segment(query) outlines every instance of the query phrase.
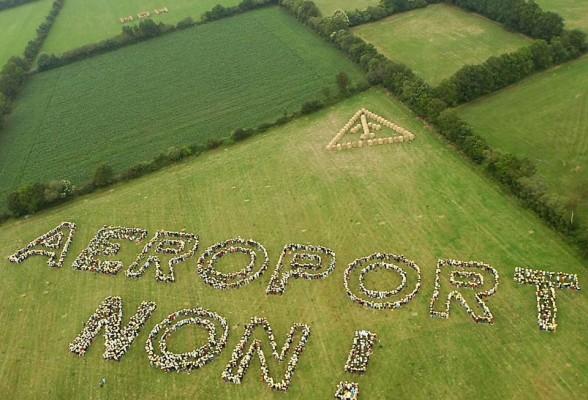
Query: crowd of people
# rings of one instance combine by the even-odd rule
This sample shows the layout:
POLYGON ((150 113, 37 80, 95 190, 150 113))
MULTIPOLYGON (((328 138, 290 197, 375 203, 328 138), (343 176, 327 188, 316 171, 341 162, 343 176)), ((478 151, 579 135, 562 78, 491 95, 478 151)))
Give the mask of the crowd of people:
POLYGON ((126 327, 122 328, 123 312, 122 299, 119 297, 112 297, 107 297, 98 307, 95 313, 90 316, 82 331, 69 346, 69 350, 77 355, 82 356, 87 352, 93 341, 98 335, 101 329, 104 329, 105 347, 103 358, 110 360, 120 360, 128 350, 130 346, 137 336, 142 328, 156 308, 156 303, 143 301, 140 305, 137 312, 131 318, 126 327))
POLYGON ((456 299, 461 304, 476 323, 494 323, 494 316, 484 301, 484 298, 491 296, 496 292, 499 282, 499 275, 497 270, 485 263, 474 261, 470 261, 466 262, 452 259, 438 260, 436 269, 433 295, 430 302, 429 310, 432 317, 449 318, 449 312, 452 299, 456 299), (440 312, 437 306, 441 296, 441 282, 443 269, 447 268, 452 269, 450 276, 449 283, 454 288, 448 294, 442 309, 440 312), (475 291, 475 299, 479 307, 484 311, 482 315, 477 314, 468 303, 464 296, 456 289, 467 289, 475 291), (484 280, 483 276, 479 271, 484 271, 493 278, 494 283, 492 287, 487 290, 483 290, 484 280), (454 274, 452 273, 459 270, 460 274, 454 274), (476 271, 464 271, 468 269, 478 270, 476 271))
POLYGON ((345 371, 352 373, 358 373, 362 374, 367 372, 368 362, 373 352, 374 346, 377 340, 377 335, 367 330, 360 330, 355 332, 352 346, 345 365, 345 371))
POLYGON ((244 239, 237 237, 216 244, 208 248, 198 260, 197 270, 203 281, 216 289, 227 289, 243 287, 261 276, 269 266, 269 257, 266 248, 252 239, 244 239), (249 256, 249 262, 246 267, 236 272, 228 273, 221 272, 216 269, 216 264, 224 257, 228 255, 238 253, 244 254, 249 256), (261 265, 254 272, 260 253, 262 257, 261 265))
POLYGON ((473 271, 467 271, 455 270, 451 272, 449 280, 451 284, 457 287, 470 288, 478 288, 483 287, 484 283, 483 275, 477 272, 473 271))
POLYGON ((300 357, 307 344, 311 331, 308 325, 297 323, 292 326, 285 343, 280 352, 271 327, 271 326, 265 318, 253 317, 248 325, 246 325, 244 334, 235 348, 232 354, 231 360, 222 374, 222 378, 226 381, 236 384, 241 384, 243 378, 252 360, 253 356, 257 353, 260 363, 264 382, 271 388, 278 391, 287 391, 289 387, 300 357), (297 346, 293 350, 284 375, 282 381, 277 381, 272 378, 260 341, 251 339, 254 332, 258 327, 262 327, 268 337, 272 352, 273 357, 279 361, 284 361, 287 356, 296 336, 300 336, 297 346))
POLYGON ((105 226, 99 230, 89 244, 76 259, 73 264, 74 269, 114 275, 118 273, 123 266, 121 261, 100 260, 98 257, 103 256, 112 256, 119 253, 121 247, 120 243, 112 242, 112 240, 126 240, 138 243, 145 239, 147 235, 147 230, 140 228, 132 228, 116 226, 105 226))
POLYGON ((280 295, 285 292, 287 283, 290 278, 312 280, 316 280, 325 279, 334 271, 336 264, 335 252, 325 247, 312 245, 296 244, 288 244, 284 248, 279 258, 277 266, 271 278, 266 291, 267 294, 276 294, 280 295), (286 259, 291 259, 289 265, 286 259))
POLYGON ((378 262, 370 264, 361 270, 359 276, 359 285, 360 291, 370 298, 375 298, 382 299, 396 295, 407 287, 407 273, 400 267, 394 264, 383 262, 378 262), (401 282, 397 287, 391 290, 383 291, 368 289, 366 285, 366 278, 369 273, 379 269, 393 271, 401 277, 401 282))
POLYGON ((381 145, 386 144, 409 142, 415 139, 415 134, 398 125, 393 123, 382 117, 363 108, 356 112, 353 116, 333 138, 326 147, 329 150, 339 150, 357 148, 361 148, 365 146, 381 145), (399 134, 398 135, 389 137, 375 138, 375 132, 382 130, 382 125, 386 127, 399 134), (340 142, 347 133, 355 134, 363 131, 358 141, 354 141, 340 142))
POLYGON ((215 313, 202 308, 180 310, 171 314, 165 319, 154 327, 150 333, 145 348, 151 365, 167 372, 188 372, 203 367, 214 359, 224 348, 227 342, 228 332, 228 325, 227 320, 215 313), (195 325, 206 329, 208 333, 208 343, 187 353, 175 353, 169 350, 167 340, 174 333, 186 325, 195 325), (221 333, 217 328, 216 322, 221 328, 221 333))
POLYGON ((335 394, 335 398, 339 400, 357 400, 359 397, 359 386, 357 383, 353 382, 341 381, 338 386, 337 390, 335 394))
POLYGON ((580 290, 577 274, 572 274, 561 272, 555 272, 529 269, 525 268, 515 268, 514 281, 521 284, 531 284, 536 286, 536 292, 537 308, 538 310, 537 319, 540 330, 549 331, 555 331, 557 327, 557 310, 555 289, 561 289, 568 288, 574 290, 580 290))
POLYGON ((175 266, 185 261, 194 255, 199 245, 199 239, 197 235, 183 232, 157 231, 153 239, 149 241, 135 260, 129 267, 126 272, 127 277, 137 278, 141 277, 150 266, 154 265, 156 270, 155 275, 156 280, 160 282, 175 282, 175 266), (165 273, 161 267, 162 262, 159 255, 173 256, 167 263, 169 272, 165 273), (185 251, 187 247, 188 251, 185 251))
POLYGON ((55 268, 59 268, 63 266, 65 258, 68 253, 76 227, 75 223, 67 222, 62 222, 60 225, 32 241, 25 247, 19 250, 9 257, 9 261, 13 263, 20 264, 32 256, 41 256, 49 258, 47 263, 49 267, 55 268), (58 255, 58 250, 62 247, 62 248, 58 255))
POLYGON ((376 253, 369 256, 357 259, 349 264, 344 274, 344 286, 347 294, 353 301, 365 307, 378 310, 387 309, 396 309, 409 302, 415 297, 419 290, 421 285, 421 274, 419 266, 412 261, 402 256, 391 254, 376 253), (400 274, 402 281, 398 287, 391 291, 369 290, 366 288, 365 281, 367 274, 378 269, 384 269, 394 271, 400 274), (399 264, 409 268, 416 272, 416 282, 413 290, 400 299, 395 301, 382 301, 388 299, 393 296, 398 295, 408 288, 406 271, 399 264), (361 269, 359 276, 360 285, 360 290, 369 300, 364 299, 356 295, 350 286, 351 276, 356 269, 361 269))

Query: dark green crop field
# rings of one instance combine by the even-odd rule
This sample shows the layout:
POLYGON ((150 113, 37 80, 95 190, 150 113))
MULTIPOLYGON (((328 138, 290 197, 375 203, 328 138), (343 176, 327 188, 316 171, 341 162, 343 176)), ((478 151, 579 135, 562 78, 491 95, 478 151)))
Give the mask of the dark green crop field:
POLYGON ((26 183, 66 178, 77 184, 91 177, 98 164, 105 162, 120 170, 152 158, 171 147, 206 142, 210 139, 227 137, 235 128, 256 126, 264 122, 274 121, 286 112, 298 111, 305 101, 322 98, 324 88, 330 88, 332 94, 337 91, 335 75, 345 70, 356 84, 363 80, 361 73, 352 63, 277 7, 253 12, 172 34, 35 76, 24 91, 0 138, 0 197, 26 183))

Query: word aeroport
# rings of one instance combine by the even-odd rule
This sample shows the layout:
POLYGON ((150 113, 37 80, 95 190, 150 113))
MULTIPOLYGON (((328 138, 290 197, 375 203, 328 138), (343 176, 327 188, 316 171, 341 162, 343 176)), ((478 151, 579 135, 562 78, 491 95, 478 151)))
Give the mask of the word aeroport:
MULTIPOLYGON (((374 254, 351 261, 344 272, 344 288, 349 298, 360 306, 375 310, 397 309, 411 302, 417 295, 421 286, 421 269, 416 263, 402 256, 382 253, 374 254), (369 289, 370 284, 382 286, 381 271, 391 272, 398 277, 399 285, 389 290, 369 289)), ((452 300, 462 306, 476 323, 494 323, 495 319, 486 301, 497 292, 499 281, 498 271, 486 263, 471 261, 439 260, 435 272, 434 289, 429 308, 430 317, 448 318, 452 300)), ((243 287, 260 278, 269 267, 270 259, 265 246, 252 239, 234 238, 212 245, 198 258, 196 271, 205 283, 220 291, 243 287), (220 272, 217 267, 220 260, 236 255, 246 255, 250 260, 240 271, 228 273, 220 272)), ((195 256, 199 243, 199 235, 183 232, 162 231, 155 233, 125 272, 128 278, 138 278, 144 275, 150 267, 155 268, 155 279, 159 282, 172 284, 175 280, 174 269, 178 264, 185 263, 195 256)), ((283 249, 266 290, 266 295, 283 295, 292 280, 312 280, 327 279, 336 268, 336 253, 324 246, 301 244, 286 244, 283 249)), ((146 229, 115 226, 105 226, 100 229, 71 265, 77 270, 114 275, 123 269, 125 263, 115 259, 121 248, 121 242, 143 243, 149 235, 146 229)), ((541 330, 551 332, 556 331, 556 289, 580 290, 577 275, 524 268, 515 268, 514 282, 536 286, 537 322, 541 330)), ((76 224, 64 222, 33 241, 8 258, 11 263, 21 263, 33 256, 46 257, 48 266, 54 268, 62 267, 76 231, 76 224)), ((168 358, 163 351, 161 358, 152 358, 152 363, 166 365, 168 358)), ((239 374, 228 371, 225 378, 237 382, 239 374)), ((196 321, 203 317, 198 315, 192 317, 196 321)), ((166 327, 164 335, 171 329, 166 327)))

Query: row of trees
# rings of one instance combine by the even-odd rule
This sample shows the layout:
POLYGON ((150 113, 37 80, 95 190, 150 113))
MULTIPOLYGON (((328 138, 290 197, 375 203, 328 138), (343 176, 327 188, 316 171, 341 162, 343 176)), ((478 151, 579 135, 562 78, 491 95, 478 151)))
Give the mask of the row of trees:
POLYGON ((28 72, 33 64, 56 18, 63 6, 65 0, 55 0, 49 13, 37 29, 35 38, 28 42, 22 56, 10 58, 0 71, 0 129, 2 128, 3 122, 6 115, 10 112, 12 103, 16 98, 29 75, 28 72))
POLYGON ((160 22, 158 23, 150 19, 141 20, 138 24, 123 26, 122 33, 112 38, 80 47, 66 52, 61 55, 47 54, 40 54, 38 62, 38 67, 39 71, 44 71, 52 69, 114 50, 172 32, 193 27, 197 25, 232 16, 254 9, 263 7, 277 3, 277 0, 242 0, 241 4, 231 7, 224 7, 220 5, 215 6, 211 11, 205 12, 202 16, 201 22, 197 22, 189 17, 180 21, 175 25, 164 24, 160 22))
POLYGON ((513 30, 534 38, 543 39, 548 41, 562 34, 564 29, 564 23, 562 17, 555 13, 542 10, 540 6, 533 0, 444 0, 447 2, 470 11, 476 12, 500 23, 513 30))
POLYGON ((39 1, 37 0, 0 0, 0 11, 10 8, 14 7, 31 2, 35 1, 39 1))
MULTIPOLYGON (((365 71, 371 84, 381 84, 397 97, 415 113, 432 124, 440 134, 507 188, 527 207, 533 210, 551 226, 568 237, 588 255, 588 232, 574 221, 568 220, 566 209, 562 203, 550 195, 531 161, 506 153, 502 153, 490 147, 483 138, 475 134, 470 126, 447 107, 456 102, 455 92, 445 88, 433 89, 404 65, 393 62, 382 55, 370 44, 357 37, 348 28, 325 33, 324 24, 312 17, 304 19, 300 17, 299 7, 308 7, 309 0, 281 0, 282 5, 303 22, 317 30, 317 32, 327 37, 365 71)), ((551 42, 539 41, 528 48, 502 59, 498 57, 485 63, 487 69, 492 64, 494 78, 504 84, 523 75, 515 71, 523 70, 544 69, 565 59, 556 57, 557 42, 562 43, 562 47, 570 54, 586 51, 585 39, 575 32, 562 32, 562 37, 552 38, 551 42), (514 63, 515 67, 509 70, 508 66, 509 62, 514 63)), ((479 79, 471 79, 471 87, 464 85, 460 88, 466 96, 472 96, 478 89, 479 79)))
POLYGON ((468 102, 479 97, 496 91, 521 80, 532 74, 581 56, 588 50, 585 34, 577 29, 572 31, 564 31, 561 36, 553 38, 550 43, 539 39, 529 46, 514 52, 490 58, 482 64, 464 66, 451 77, 442 82, 435 90, 435 94, 449 105, 454 106, 468 102))
POLYGON ((396 13, 407 11, 414 9, 426 7, 429 3, 427 0, 381 0, 378 6, 371 6, 366 9, 361 10, 359 9, 345 11, 349 19, 349 26, 353 27, 354 26, 379 20, 396 13))
POLYGON ((117 172, 108 164, 101 164, 97 168, 92 179, 78 187, 73 185, 67 180, 60 180, 47 183, 37 183, 26 185, 9 194, 7 198, 7 206, 10 214, 0 215, 0 222, 12 216, 18 217, 35 213, 42 210, 62 203, 74 197, 91 193, 97 190, 113 184, 134 179, 156 171, 190 157, 198 156, 204 151, 213 149, 225 144, 235 143, 265 132, 271 128, 283 125, 301 116, 317 111, 342 99, 353 95, 369 87, 361 85, 353 85, 348 75, 344 72, 340 72, 334 79, 338 89, 338 93, 332 93, 330 89, 323 90, 323 98, 305 102, 299 111, 292 113, 286 113, 273 122, 265 123, 253 128, 238 128, 227 138, 211 139, 205 144, 197 144, 181 147, 172 147, 158 155, 150 161, 143 161, 121 172, 117 172))

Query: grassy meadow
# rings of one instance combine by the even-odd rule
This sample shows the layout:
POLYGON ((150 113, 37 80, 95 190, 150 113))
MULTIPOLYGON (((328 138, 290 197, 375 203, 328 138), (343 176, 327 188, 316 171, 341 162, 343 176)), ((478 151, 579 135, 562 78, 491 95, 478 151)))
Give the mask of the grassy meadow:
MULTIPOLYGON (((75 201, 24 220, 10 222, 0 227, 0 321, 3 344, 0 348, 0 391, 18 399, 55 398, 111 398, 123 395, 128 399, 193 398, 244 399, 331 399, 339 380, 357 380, 364 399, 411 398, 476 399, 548 399, 581 398, 588 388, 588 357, 586 321, 588 298, 585 292, 557 291, 559 330, 553 334, 538 331, 534 287, 515 285, 512 277, 516 265, 579 273, 581 285, 586 283, 586 266, 557 235, 500 190, 430 132, 402 106, 380 90, 371 90, 323 111, 228 148, 222 148, 151 175, 75 201), (324 281, 292 281, 283 297, 267 297, 264 291, 272 270, 244 289, 219 292, 203 283, 195 272, 195 259, 177 267, 175 284, 157 284, 151 271, 138 281, 71 270, 71 262, 103 224, 145 227, 152 233, 158 229, 181 230, 198 233, 202 239, 199 254, 212 243, 239 235, 256 239, 268 248, 273 269, 282 246, 291 242, 322 244, 337 252, 337 269, 324 281), (150 329, 169 313, 190 306, 201 306, 223 314, 231 324, 228 346, 214 363, 189 374, 167 374, 150 366, 143 348, 150 329), (224 383, 220 377, 249 317, 256 315, 268 317, 281 344, 292 323, 305 322, 313 329, 288 393, 275 393, 261 383, 256 360, 241 386, 224 383), (398 311, 369 311, 351 302, 343 290, 343 271, 349 262, 377 251, 400 253, 420 264, 423 286, 417 298, 398 311), (477 325, 455 305, 449 320, 430 319, 427 307, 433 290, 435 262, 439 257, 486 261, 502 274, 498 293, 486 301, 496 317, 495 325, 477 325), (142 300, 154 300, 159 307, 121 363, 102 360, 103 340, 99 338, 83 359, 70 354, 67 347, 102 300, 109 295, 123 296, 126 319, 142 300), (415 142, 328 153, 323 147, 361 106, 409 128, 418 135, 415 142), (64 220, 76 222, 79 228, 63 270, 51 270, 39 257, 19 266, 7 263, 8 255, 64 220), (372 329, 380 338, 365 376, 355 377, 342 371, 355 329, 372 329)), ((186 330, 173 342, 176 349, 191 350, 194 331, 186 330)), ((142 246, 124 244, 120 257, 128 265, 142 246)))
POLYGON ((588 224, 588 56, 534 76, 520 83, 495 94, 459 108, 460 115, 473 126, 476 133, 486 138, 491 145, 501 150, 532 159, 538 167, 538 171, 546 180, 553 194, 562 198, 570 211, 575 210, 578 217, 588 224))
POLYGON ((366 9, 370 6, 376 6, 379 4, 379 0, 317 0, 313 2, 320 8, 323 15, 331 15, 337 10, 341 9, 346 11, 351 10, 359 9, 361 10, 366 9))
POLYGON ((169 0, 165 1, 155 0, 68 0, 55 24, 42 52, 57 54, 88 44, 110 38, 122 32, 122 25, 119 20, 121 17, 134 16, 136 24, 138 20, 137 14, 144 11, 149 11, 153 20, 170 24, 174 24, 187 17, 191 17, 198 21, 203 13, 212 9, 215 5, 232 6, 238 4, 241 0, 169 0), (169 14, 155 15, 152 10, 167 7, 169 14))
POLYGON ((436 85, 453 74, 463 66, 469 64, 478 64, 493 56, 513 51, 530 44, 530 39, 520 34, 508 32, 500 25, 479 15, 467 12, 459 8, 443 4, 436 4, 424 8, 398 14, 379 21, 354 28, 355 33, 378 48, 380 52, 393 60, 407 65, 416 73, 432 85, 436 85))
POLYGON ((544 10, 556 12, 563 17, 568 28, 580 29, 588 33, 588 0, 538 0, 536 1, 544 10))
POLYGON ((252 127, 278 119, 286 112, 298 111, 305 101, 323 98, 323 88, 329 88, 333 95, 337 90, 335 75, 345 70, 355 84, 364 79, 359 69, 336 50, 279 8, 267 8, 171 34, 80 62, 36 75, 26 87, 7 123, 0 140, 0 198, 23 184, 64 178, 78 184, 91 178, 97 166, 102 162, 109 163, 118 171, 153 158, 170 147, 195 144, 229 136, 234 129, 252 127))
POLYGON ((37 27, 43 22, 51 7, 52 0, 39 0, 34 2, 7 9, 0 12, 0 68, 10 57, 22 55, 27 44, 31 40, 35 38, 37 27))

